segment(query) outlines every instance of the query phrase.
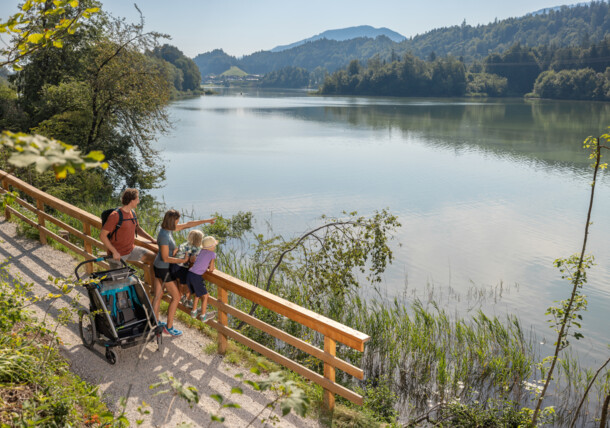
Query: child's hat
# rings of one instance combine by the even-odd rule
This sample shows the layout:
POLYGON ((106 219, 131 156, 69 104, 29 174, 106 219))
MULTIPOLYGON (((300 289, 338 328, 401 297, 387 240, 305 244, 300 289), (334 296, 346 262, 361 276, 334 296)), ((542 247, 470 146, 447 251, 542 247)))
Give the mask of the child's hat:
POLYGON ((202 249, 206 249, 211 248, 218 244, 218 242, 214 237, 210 236, 206 236, 203 240, 201 246, 202 249))

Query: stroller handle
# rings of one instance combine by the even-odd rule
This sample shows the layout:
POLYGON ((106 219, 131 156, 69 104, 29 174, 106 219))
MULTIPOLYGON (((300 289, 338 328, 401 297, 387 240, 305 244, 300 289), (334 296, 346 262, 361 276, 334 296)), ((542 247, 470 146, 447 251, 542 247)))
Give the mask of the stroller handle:
MULTIPOLYGON (((84 265, 90 263, 100 262, 105 260, 109 260, 113 258, 113 256, 112 255, 108 255, 104 257, 100 257, 83 261, 77 265, 74 272, 77 279, 77 281, 81 279, 78 273, 79 268, 84 265)), ((118 260, 120 260, 124 268, 128 266, 122 258, 118 260)))

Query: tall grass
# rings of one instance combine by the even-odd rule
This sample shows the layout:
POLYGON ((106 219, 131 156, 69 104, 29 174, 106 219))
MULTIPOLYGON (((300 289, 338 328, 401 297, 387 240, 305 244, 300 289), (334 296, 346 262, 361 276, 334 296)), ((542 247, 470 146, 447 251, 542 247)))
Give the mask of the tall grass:
MULTIPOLYGON (((286 276, 279 275, 270 287, 273 293, 370 335, 364 354, 338 344, 337 355, 363 368, 366 380, 360 382, 338 370, 337 381, 351 387, 362 388, 363 394, 374 393, 379 379, 389 379, 390 389, 398 398, 396 405, 404 421, 411 420, 433 408, 441 408, 451 403, 460 403, 481 412, 485 406, 497 406, 495 411, 512 418, 523 407, 533 408, 542 376, 539 367, 539 353, 533 332, 525 330, 517 316, 491 317, 480 310, 470 317, 460 317, 439 306, 429 297, 425 303, 417 299, 396 298, 391 301, 373 299, 367 300, 354 292, 342 297, 327 294, 324 299, 312 298, 313 289, 286 276)), ((567 422, 592 375, 591 370, 583 369, 575 358, 563 359, 554 387, 555 424, 561 425, 567 422)), ((255 285, 265 277, 265 269, 252 264, 247 256, 235 250, 224 251, 220 249, 218 265, 221 270, 255 285)), ((255 314, 258 318, 322 348, 324 338, 316 332, 264 308, 258 307, 255 314)), ((253 339, 321 373, 324 367, 318 360, 255 329, 246 327, 243 332, 253 339)), ((606 373, 596 383, 585 416, 581 415, 582 422, 590 420, 610 388, 610 374, 606 373)), ((231 294, 231 304, 247 312, 251 303, 231 294)), ((232 328, 240 325, 237 320, 230 318, 232 328)))

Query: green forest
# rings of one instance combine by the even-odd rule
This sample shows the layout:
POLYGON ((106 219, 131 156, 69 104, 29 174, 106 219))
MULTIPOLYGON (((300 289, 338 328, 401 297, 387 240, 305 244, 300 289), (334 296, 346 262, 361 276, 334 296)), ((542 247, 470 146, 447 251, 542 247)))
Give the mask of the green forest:
MULTIPOLYGON (((171 128, 166 109, 172 99, 186 95, 200 94, 201 75, 196 65, 177 48, 162 42, 168 37, 153 31, 145 31, 143 22, 132 24, 99 12, 62 39, 61 44, 37 46, 28 53, 27 62, 17 65, 10 72, 5 68, 0 78, 0 126, 3 130, 43 135, 78 147, 84 153, 94 150, 103 151, 109 166, 107 172, 89 170, 56 184, 52 174, 30 175, 35 186, 73 202, 92 201, 109 197, 117 189, 125 185, 145 190, 154 188, 164 181, 164 168, 158 153, 151 145, 153 138, 171 128)), ((27 27, 29 32, 39 31, 53 17, 45 17, 45 23, 26 15, 31 21, 27 27)), ((100 5, 94 1, 81 1, 80 8, 100 5)), ((66 10, 68 15, 77 13, 78 8, 66 10)), ((6 168, 5 156, 0 167, 6 168)))
POLYGON ((603 2, 593 2, 570 7, 564 6, 539 13, 496 21, 485 25, 470 26, 465 21, 460 25, 436 29, 397 43, 385 37, 354 39, 342 42, 324 39, 279 52, 260 51, 238 59, 218 50, 199 55, 194 60, 203 75, 219 74, 232 66, 237 66, 248 73, 264 75, 262 86, 320 88, 321 94, 346 94, 400 96, 524 96, 561 99, 590 100, 609 100, 607 68, 610 64, 610 41, 607 36, 610 30, 610 4, 603 2), (304 72, 312 73, 307 79, 304 72))
POLYGON ((327 76, 320 90, 321 94, 344 94, 402 96, 441 96, 445 97, 462 96, 523 96, 544 98, 610 101, 610 37, 586 47, 571 47, 552 49, 548 46, 530 48, 517 43, 502 54, 493 54, 468 66, 462 61, 451 56, 445 57, 430 56, 428 60, 422 60, 411 54, 405 54, 402 59, 386 63, 377 57, 370 60, 363 66, 355 59, 345 68, 327 76))

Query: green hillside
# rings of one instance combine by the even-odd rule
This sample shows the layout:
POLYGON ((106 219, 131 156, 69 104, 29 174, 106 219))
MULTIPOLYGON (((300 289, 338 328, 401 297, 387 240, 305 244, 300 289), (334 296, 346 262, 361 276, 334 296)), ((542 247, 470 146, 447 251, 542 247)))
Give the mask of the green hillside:
POLYGON ((461 25, 436 29, 398 43, 382 36, 375 39, 360 38, 343 41, 323 39, 280 52, 260 51, 239 59, 219 50, 198 55, 194 60, 203 76, 220 73, 233 65, 252 74, 264 74, 287 67, 297 67, 312 71, 319 67, 331 72, 347 66, 351 60, 356 59, 363 63, 376 56, 382 61, 391 62, 409 53, 425 61, 433 57, 443 57, 449 55, 463 59, 467 64, 484 59, 493 53, 502 54, 516 43, 526 47, 549 46, 554 49, 571 46, 582 46, 601 42, 610 31, 610 4, 602 2, 594 2, 584 5, 566 6, 517 18, 510 18, 483 25, 471 26, 464 21, 461 25))
POLYGON ((231 66, 229 69, 222 73, 221 74, 220 76, 229 77, 243 77, 248 75, 248 73, 247 73, 236 66, 231 66))

